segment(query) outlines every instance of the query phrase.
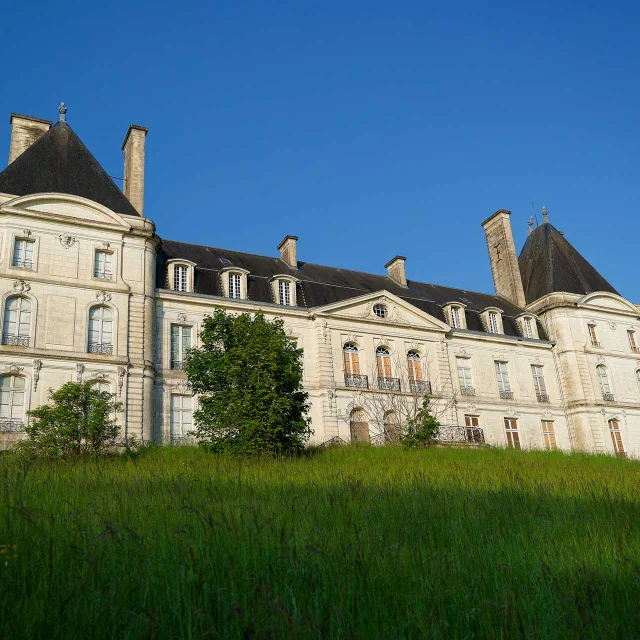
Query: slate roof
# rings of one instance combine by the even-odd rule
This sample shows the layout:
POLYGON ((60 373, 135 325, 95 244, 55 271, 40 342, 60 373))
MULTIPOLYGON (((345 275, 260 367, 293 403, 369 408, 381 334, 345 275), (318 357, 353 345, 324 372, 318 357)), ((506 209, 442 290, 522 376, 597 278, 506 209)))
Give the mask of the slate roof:
MULTIPOLYGON (((290 268, 282 259, 168 240, 163 240, 158 254, 157 269, 157 287, 165 288, 167 275, 166 262, 172 259, 187 260, 196 263, 194 285, 195 293, 222 296, 220 270, 233 266, 247 270, 247 293, 250 300, 271 303, 275 302, 269 281, 276 275, 288 274, 298 279, 297 290, 298 307, 313 308, 383 290, 389 291, 421 310, 445 322, 443 307, 446 303, 458 301, 466 305, 467 329, 485 332, 479 313, 489 307, 497 307, 503 310, 503 324, 506 335, 521 336, 514 318, 524 311, 505 299, 492 295, 409 280, 407 288, 398 285, 386 276, 298 261, 298 269, 290 268)), ((538 334, 544 336, 541 325, 538 334)))
POLYGON ((599 290, 619 294, 578 251, 550 223, 546 222, 532 231, 525 243, 518 259, 526 301, 530 303, 551 292, 561 292, 585 294, 599 290))
POLYGON ((139 214, 72 129, 66 122, 58 122, 0 173, 0 193, 21 196, 37 193, 50 193, 55 192, 81 196, 101 204, 118 213, 138 216, 139 214))

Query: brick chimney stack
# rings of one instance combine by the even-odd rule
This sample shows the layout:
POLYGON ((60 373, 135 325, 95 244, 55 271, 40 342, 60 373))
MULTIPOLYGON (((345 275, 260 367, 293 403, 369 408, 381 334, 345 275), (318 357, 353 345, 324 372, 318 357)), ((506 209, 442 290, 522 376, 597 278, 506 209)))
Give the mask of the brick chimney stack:
POLYGON ((298 239, 298 236, 287 235, 277 247, 280 252, 280 259, 292 268, 297 269, 297 264, 296 243, 298 239))
POLYGON ((407 283, 405 265, 406 257, 401 256, 397 256, 384 265, 388 272, 388 277, 396 283, 402 286, 406 287, 407 283))
POLYGON ((10 115, 11 133, 11 137, 9 159, 9 165, 50 129, 52 123, 50 120, 46 120, 14 113, 10 115))
POLYGON ((129 129, 123 143, 122 148, 124 152, 124 194, 141 216, 144 216, 144 185, 145 163, 145 142, 148 129, 144 127, 136 125, 130 125, 129 129))

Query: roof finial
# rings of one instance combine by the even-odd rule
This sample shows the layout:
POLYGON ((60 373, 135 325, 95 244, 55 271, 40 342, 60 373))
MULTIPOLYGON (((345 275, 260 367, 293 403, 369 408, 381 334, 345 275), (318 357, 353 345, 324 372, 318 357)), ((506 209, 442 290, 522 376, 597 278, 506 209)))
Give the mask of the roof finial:
POLYGON ((532 232, 533 228, 533 220, 534 220, 533 216, 531 216, 528 221, 528 228, 527 232, 529 236, 532 232))
POLYGON ((543 223, 548 223, 548 212, 545 206, 543 205, 542 207, 543 223))
POLYGON ((58 109, 60 116, 59 121, 62 122, 66 122, 66 114, 68 110, 64 103, 63 101, 58 109))

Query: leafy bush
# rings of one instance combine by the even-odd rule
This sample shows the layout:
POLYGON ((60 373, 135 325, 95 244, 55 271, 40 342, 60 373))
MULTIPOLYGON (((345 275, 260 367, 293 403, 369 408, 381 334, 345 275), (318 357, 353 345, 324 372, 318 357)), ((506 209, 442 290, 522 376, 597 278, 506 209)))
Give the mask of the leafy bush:
POLYGON ((402 442, 405 446, 412 447, 426 447, 433 443, 438 431, 440 425, 438 420, 431 410, 431 399, 428 395, 423 398, 421 407, 417 411, 415 417, 408 420, 403 431, 402 438, 402 442))
MULTIPOLYGON (((16 451, 20 454, 51 457, 64 457, 84 455, 100 455, 106 453, 116 442, 121 429, 115 422, 115 413, 121 409, 123 405, 115 400, 115 395, 95 389, 90 381, 84 384, 68 382, 56 391, 50 390, 49 394, 52 404, 41 406, 27 413, 32 419, 29 425, 25 427, 27 438, 16 444, 16 451)), ((133 444, 128 440, 128 447, 133 444)))
POLYGON ((193 413, 199 442, 217 452, 226 451, 246 455, 269 455, 297 452, 305 446, 311 433, 308 411, 308 394, 302 390, 302 352, 285 333, 283 320, 267 321, 262 313, 233 315, 217 310, 213 316, 205 318, 200 335, 201 347, 189 351, 185 363, 185 370, 193 391, 199 395, 200 408, 193 413))

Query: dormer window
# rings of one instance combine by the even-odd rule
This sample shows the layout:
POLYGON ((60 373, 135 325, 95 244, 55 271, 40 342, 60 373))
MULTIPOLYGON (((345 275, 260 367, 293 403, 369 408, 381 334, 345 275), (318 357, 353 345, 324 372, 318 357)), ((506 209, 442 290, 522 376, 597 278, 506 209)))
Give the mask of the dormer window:
POLYGON ((278 284, 279 298, 279 304, 287 306, 291 306, 291 282, 284 280, 279 280, 278 284))
POLYGON ((502 315, 502 310, 495 308, 489 308, 484 311, 482 315, 485 326, 488 332, 494 334, 503 334, 502 315))
POLYGON ((174 290, 176 291, 187 292, 187 282, 188 270, 186 266, 182 265, 176 265, 174 268, 174 290))
POLYGON ((466 329, 466 325, 465 306, 457 302, 449 303, 444 306, 445 318, 453 329, 466 329))
POLYGON ((496 313, 494 312, 489 312, 488 316, 489 320, 489 329, 491 333, 498 333, 498 317, 496 313))
POLYGON ((178 292, 192 292, 193 290, 195 263, 184 260, 173 260, 168 262, 167 269, 167 285, 169 289, 178 292))
POLYGON ((223 291, 222 294, 226 297, 234 299, 247 299, 247 277, 248 271, 234 267, 221 270, 221 279, 223 291))
POLYGON ((230 273, 228 275, 229 293, 229 297, 239 299, 241 298, 241 279, 240 274, 230 273))
POLYGON ((276 303, 285 306, 297 306, 296 279, 289 276, 277 276, 272 280, 273 294, 276 303))
POLYGON ((526 338, 537 339, 539 338, 537 327, 536 319, 534 317, 527 315, 523 315, 516 318, 522 335, 526 338))

